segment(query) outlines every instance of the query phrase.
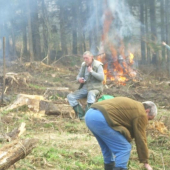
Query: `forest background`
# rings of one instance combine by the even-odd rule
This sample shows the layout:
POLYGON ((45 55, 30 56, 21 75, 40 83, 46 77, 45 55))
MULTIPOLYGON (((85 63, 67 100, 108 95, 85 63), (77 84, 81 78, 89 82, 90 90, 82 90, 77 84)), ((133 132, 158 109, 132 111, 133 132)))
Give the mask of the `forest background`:
MULTIPOLYGON (((138 67, 143 65, 152 66, 150 65, 170 73, 170 60, 169 51, 162 45, 162 41, 166 41, 167 45, 170 41, 170 31, 169 33, 170 19, 169 10, 170 4, 170 0, 137 0, 118 1, 106 0, 23 0, 9 0, 5 1, 1 0, 0 11, 0 37, 6 37, 6 56, 10 61, 18 59, 21 61, 40 61, 47 57, 49 63, 65 55, 70 55, 71 58, 74 55, 82 55, 84 51, 89 50, 95 55, 100 54, 103 45, 106 51, 109 43, 112 44, 118 56, 123 50, 125 57, 131 51, 134 55, 134 59, 138 67)), ((2 42, 1 40, 0 48, 2 56, 2 42)))

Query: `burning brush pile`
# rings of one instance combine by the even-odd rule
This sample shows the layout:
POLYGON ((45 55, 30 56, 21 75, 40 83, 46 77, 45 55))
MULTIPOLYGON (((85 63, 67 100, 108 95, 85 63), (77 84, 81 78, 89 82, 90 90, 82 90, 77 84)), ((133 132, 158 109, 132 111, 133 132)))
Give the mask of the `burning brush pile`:
POLYGON ((104 65, 104 70, 105 78, 104 82, 106 83, 107 80, 110 80, 115 82, 118 84, 125 85, 128 80, 135 80, 136 74, 136 73, 132 66, 133 66, 134 60, 133 62, 134 55, 131 53, 130 52, 128 56, 126 56, 122 54, 113 54, 109 52, 110 53, 105 53, 97 58, 97 60, 101 61, 104 65))
POLYGON ((131 23, 136 23, 135 19, 132 17, 128 9, 127 9, 122 13, 123 12, 120 13, 121 9, 125 9, 125 6, 122 6, 122 3, 116 3, 116 2, 112 4, 112 1, 109 1, 105 0, 104 3, 103 22, 103 28, 101 40, 101 45, 99 50, 99 54, 100 53, 104 55, 98 55, 97 60, 101 61, 104 65, 105 81, 109 80, 113 81, 118 84, 125 85, 128 80, 135 80, 136 75, 136 71, 132 67, 134 63, 134 55, 130 52, 133 50, 130 46, 130 42, 125 41, 126 38, 131 39, 132 36, 134 32, 134 28, 132 28, 132 25, 137 25, 131 23))

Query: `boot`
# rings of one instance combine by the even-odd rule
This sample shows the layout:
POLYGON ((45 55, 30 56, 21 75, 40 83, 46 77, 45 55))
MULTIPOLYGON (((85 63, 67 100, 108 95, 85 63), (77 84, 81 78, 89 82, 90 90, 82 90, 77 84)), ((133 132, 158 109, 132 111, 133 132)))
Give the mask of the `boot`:
POLYGON ((84 117, 85 113, 81 106, 79 104, 73 107, 73 108, 78 118, 80 119, 84 117))
POLYGON ((85 110, 85 113, 88 111, 93 103, 87 103, 85 110))
POLYGON ((115 166, 115 162, 113 162, 109 164, 104 164, 104 170, 113 170, 113 169, 115 166))

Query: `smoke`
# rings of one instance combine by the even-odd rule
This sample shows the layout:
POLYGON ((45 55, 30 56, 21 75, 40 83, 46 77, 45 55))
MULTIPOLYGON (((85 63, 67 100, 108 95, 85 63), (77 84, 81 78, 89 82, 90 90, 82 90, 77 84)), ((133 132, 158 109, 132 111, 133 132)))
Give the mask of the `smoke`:
POLYGON ((140 24, 138 20, 131 14, 128 4, 126 4, 125 0, 120 0, 122 1, 116 0, 108 0, 108 4, 109 8, 111 11, 114 18, 113 23, 113 27, 115 28, 116 32, 120 37, 121 38, 130 37, 128 36, 133 36, 136 32, 136 28, 140 26, 140 24))
MULTIPOLYGON (((84 30, 90 34, 93 29, 96 29, 95 21, 96 19, 96 12, 101 15, 98 25, 100 31, 98 31, 98 35, 97 35, 100 39, 100 40, 97 45, 95 41, 94 43, 94 39, 92 39, 91 47, 91 51, 95 51, 96 46, 100 47, 100 42, 101 44, 103 34, 107 35, 107 40, 105 40, 111 42, 114 44, 120 45, 120 40, 126 40, 128 44, 128 41, 131 41, 133 36, 139 33, 140 29, 140 23, 134 16, 131 12, 129 6, 125 0, 103 0, 101 4, 105 6, 105 7, 97 9, 101 11, 96 11, 94 10, 92 14, 90 16, 84 28, 84 30), (109 28, 105 29, 107 23, 109 28), (111 24, 109 25, 108 22, 110 22, 111 20, 111 24), (108 12, 110 16, 108 16, 108 12)), ((93 2, 92 0, 91 3, 93 2)))

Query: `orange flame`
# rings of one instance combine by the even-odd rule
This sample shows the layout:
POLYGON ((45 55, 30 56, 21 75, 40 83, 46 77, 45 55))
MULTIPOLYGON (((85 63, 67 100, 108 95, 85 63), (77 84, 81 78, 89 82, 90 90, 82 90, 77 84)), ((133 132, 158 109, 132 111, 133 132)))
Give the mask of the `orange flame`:
POLYGON ((125 85, 129 78, 132 78, 136 76, 136 73, 131 67, 134 62, 133 60, 134 56, 132 53, 129 53, 129 56, 125 57, 120 56, 118 57, 113 57, 113 55, 109 56, 111 57, 110 61, 107 61, 107 54, 97 57, 97 60, 102 62, 104 64, 103 69, 104 67, 104 82, 102 83, 106 84, 107 80, 115 81, 119 84, 125 85))
POLYGON ((104 80, 104 84, 106 84, 107 79, 118 82, 120 84, 126 85, 125 84, 125 82, 131 77, 135 77, 136 75, 135 71, 130 67, 134 64, 133 58, 134 60, 134 55, 131 53, 129 53, 129 56, 125 56, 124 51, 124 44, 121 38, 117 35, 114 37, 119 45, 120 46, 115 46, 110 40, 109 36, 109 31, 111 31, 111 26, 114 19, 114 18, 110 9, 107 3, 107 0, 105 0, 104 3, 104 12, 105 18, 104 20, 102 40, 103 48, 105 52, 105 54, 97 57, 97 60, 101 61, 104 65, 104 73, 105 75, 104 80))

